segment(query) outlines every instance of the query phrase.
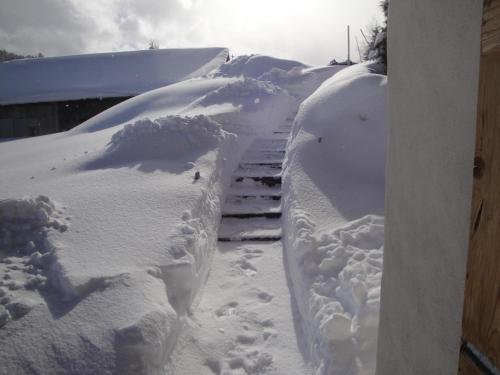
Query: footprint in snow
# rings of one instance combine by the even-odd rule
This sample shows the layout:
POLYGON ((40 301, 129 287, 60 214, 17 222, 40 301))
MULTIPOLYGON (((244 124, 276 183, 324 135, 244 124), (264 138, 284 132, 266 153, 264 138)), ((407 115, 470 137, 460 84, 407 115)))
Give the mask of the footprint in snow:
MULTIPOLYGON (((269 353, 265 352, 261 352, 258 350, 248 350, 250 351, 227 353, 233 357, 229 359, 228 363, 230 370, 243 370, 245 374, 261 374, 266 373, 268 369, 272 366, 273 362, 273 356, 269 353)), ((227 372, 223 371, 222 374, 231 374, 234 372, 227 372)), ((239 374, 242 372, 235 372, 239 374)))
POLYGON ((245 247, 244 251, 245 253, 243 256, 244 258, 249 259, 258 258, 262 257, 263 251, 259 249, 246 249, 245 247))
POLYGON ((257 339, 255 336, 246 334, 239 334, 241 335, 237 335, 236 340, 239 343, 245 345, 249 345, 254 344, 257 339))
POLYGON ((248 275, 251 276, 255 275, 257 273, 257 269, 256 268, 248 259, 242 258, 238 260, 237 259, 236 263, 239 267, 241 269, 248 275))
POLYGON ((262 302, 269 303, 274 297, 274 296, 264 291, 259 291, 257 294, 257 296, 262 302))
POLYGON ((238 302, 234 301, 232 301, 224 305, 215 311, 216 316, 218 317, 234 315, 236 314, 236 307, 238 306, 238 302))
POLYGON ((219 359, 215 358, 207 358, 204 363, 204 365, 208 367, 213 373, 218 375, 221 374, 222 366, 221 362, 219 359))

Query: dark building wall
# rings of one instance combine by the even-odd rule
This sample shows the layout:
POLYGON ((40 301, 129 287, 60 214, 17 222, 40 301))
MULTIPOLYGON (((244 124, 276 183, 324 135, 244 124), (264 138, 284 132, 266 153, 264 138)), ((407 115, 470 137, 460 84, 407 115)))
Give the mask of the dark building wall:
POLYGON ((91 99, 61 102, 30 103, 24 104, 0 105, 0 137, 17 138, 48 134, 68 130, 78 125, 101 112, 131 97, 117 97, 115 98, 91 99))

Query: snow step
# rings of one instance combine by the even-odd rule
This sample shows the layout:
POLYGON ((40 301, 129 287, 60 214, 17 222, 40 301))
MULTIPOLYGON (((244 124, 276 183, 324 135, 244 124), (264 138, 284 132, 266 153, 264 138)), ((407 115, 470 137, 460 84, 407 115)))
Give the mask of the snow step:
POLYGON ((272 187, 279 185, 281 185, 281 175, 279 176, 245 176, 233 177, 233 186, 239 183, 244 184, 242 185, 247 185, 250 183, 263 185, 267 186, 272 187))
POLYGON ((230 189, 228 193, 229 195, 240 196, 277 196, 281 197, 281 190, 280 186, 268 187, 260 185, 261 186, 256 186, 252 182, 252 185, 248 186, 243 184, 239 184, 233 185, 230 189))
POLYGON ((253 212, 231 213, 224 213, 222 214, 222 218, 230 218, 243 219, 258 218, 277 219, 281 217, 282 215, 281 211, 277 211, 279 212, 253 212))
POLYGON ((257 160, 261 162, 266 162, 271 160, 274 162, 282 162, 286 152, 286 150, 260 150, 252 149, 247 151, 243 157, 242 162, 248 162, 252 161, 257 160))
POLYGON ((249 218, 245 219, 235 218, 222 218, 221 225, 219 231, 219 238, 225 239, 238 240, 254 238, 281 238, 281 223, 279 219, 271 219, 263 217, 259 217, 255 218, 249 218))
POLYGON ((279 155, 274 157, 269 155, 263 155, 265 156, 257 155, 251 155, 246 157, 240 162, 242 163, 247 164, 256 164, 267 163, 276 164, 280 163, 281 164, 283 163, 284 155, 279 155))
POLYGON ((282 148, 267 148, 264 146, 262 147, 253 147, 247 150, 246 154, 250 154, 275 153, 275 155, 281 155, 283 158, 286 152, 286 149, 282 148))
POLYGON ((282 162, 272 162, 265 161, 261 162, 243 162, 239 164, 239 167, 243 169, 255 169, 263 167, 265 168, 278 169, 282 169, 282 162))
POLYGON ((270 214, 277 213, 281 211, 281 203, 279 200, 261 199, 240 199, 233 197, 229 197, 224 207, 223 214, 227 216, 227 215, 232 214, 253 214, 266 213, 270 214))
POLYGON ((282 171, 281 169, 261 167, 262 168, 240 168, 236 170, 233 174, 233 177, 237 177, 235 178, 242 177, 276 177, 281 176, 282 171))
POLYGON ((229 237, 219 237, 218 240, 220 242, 248 242, 252 241, 257 242, 275 242, 281 240, 281 236, 244 236, 242 237, 237 237, 233 238, 229 237))
POLYGON ((247 195, 235 194, 234 194, 230 196, 232 200, 245 200, 249 201, 258 200, 277 201, 281 200, 281 194, 265 194, 259 195, 253 194, 247 195))
POLYGON ((267 139, 259 139, 255 140, 250 148, 251 149, 273 150, 279 149, 283 149, 286 147, 287 141, 286 139, 276 139, 271 138, 267 139))

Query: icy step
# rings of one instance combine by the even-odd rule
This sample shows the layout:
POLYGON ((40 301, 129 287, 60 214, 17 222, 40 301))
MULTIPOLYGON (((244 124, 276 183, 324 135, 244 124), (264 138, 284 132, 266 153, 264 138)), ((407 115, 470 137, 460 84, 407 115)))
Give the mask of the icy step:
POLYGON ((264 177, 277 176, 281 176, 282 171, 281 169, 265 167, 266 166, 262 166, 258 168, 240 168, 236 170, 233 174, 233 177, 264 177))
POLYGON ((223 218, 219 232, 219 241, 275 241, 281 239, 281 224, 280 220, 263 218, 242 219, 232 218, 223 218))
POLYGON ((281 185, 281 175, 279 176, 237 176, 233 177, 233 181, 232 182, 231 187, 234 187, 240 184, 243 186, 264 186, 273 187, 281 185))
POLYGON ((281 240, 281 235, 252 235, 248 236, 244 236, 235 238, 223 237, 219 237, 218 240, 220 242, 273 242, 281 240))
POLYGON ((226 218, 247 219, 258 218, 277 219, 281 218, 282 214, 281 211, 273 212, 248 212, 244 211, 246 212, 236 213, 224 213, 222 214, 222 218, 226 218))
POLYGON ((273 194, 265 194, 267 193, 260 194, 239 194, 235 193, 237 194, 232 194, 232 199, 245 200, 249 201, 258 200, 280 201, 281 199, 281 193, 273 194))
POLYGON ((236 197, 233 196, 228 198, 223 210, 223 214, 226 216, 230 214, 244 214, 251 213, 249 214, 264 213, 277 213, 281 212, 281 204, 280 200, 264 199, 255 198, 251 199, 248 199, 236 197))
POLYGON ((257 169, 264 168, 273 169, 277 169, 281 170, 282 168, 283 163, 281 162, 253 162, 255 163, 249 162, 243 162, 238 165, 242 169, 257 169))
POLYGON ((238 195, 244 197, 253 197, 272 196, 281 198, 281 187, 277 186, 269 187, 260 185, 256 185, 253 183, 249 185, 239 184, 234 185, 230 188, 228 194, 231 195, 238 195))
POLYGON ((240 163, 247 164, 263 164, 267 163, 274 164, 282 164, 284 159, 284 155, 283 154, 276 157, 269 157, 267 154, 263 156, 265 157, 260 156, 256 156, 252 157, 252 155, 242 158, 242 162, 240 163))
POLYGON ((281 162, 285 155, 286 150, 260 150, 250 149, 243 155, 242 162, 270 162, 268 161, 277 162, 281 162))
POLYGON ((256 139, 250 147, 251 149, 270 150, 284 149, 286 148, 287 140, 283 139, 276 139, 270 138, 266 139, 256 139))

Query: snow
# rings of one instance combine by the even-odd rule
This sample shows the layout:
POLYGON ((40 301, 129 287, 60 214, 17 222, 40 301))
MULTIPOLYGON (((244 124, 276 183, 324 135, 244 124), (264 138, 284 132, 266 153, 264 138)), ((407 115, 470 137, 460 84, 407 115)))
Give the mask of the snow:
POLYGON ((228 50, 224 48, 200 48, 196 49, 163 49, 95 54, 16 60, 0 64, 0 105, 99 98, 132 96, 173 83, 205 75, 224 63, 228 55, 228 50))
POLYGON ((246 56, 240 56, 232 60, 229 64, 225 64, 219 67, 215 73, 215 76, 222 76, 226 77, 243 76, 256 79, 273 69, 279 69, 282 71, 288 71, 295 67, 304 68, 307 66, 297 61, 281 59, 268 56, 260 55, 248 55, 246 56))
MULTIPOLYGON (((66 133, 0 143, 0 192, 0 373, 64 373, 177 374, 310 373, 308 360, 317 373, 371 373, 376 333, 383 233, 383 177, 385 121, 385 80, 361 67, 309 67, 297 62, 256 55, 236 58, 204 77, 192 77, 193 66, 175 77, 185 80, 138 95, 98 115, 66 133), (271 162, 264 172, 268 178, 278 177, 271 164, 282 160, 288 149, 284 179, 282 228, 257 217, 251 224, 218 227, 227 194, 280 194, 275 185, 266 189, 256 184, 254 161, 271 162), (284 235, 285 241, 271 244, 217 244, 217 236, 244 231, 284 235), (293 139, 287 143, 279 133, 293 125, 293 139)), ((253 210, 278 212, 280 204, 272 200, 266 207, 254 200, 250 204, 253 210)), ((241 213, 241 202, 230 198, 225 205, 228 212, 241 213)), ((214 58, 224 51, 206 50, 204 56, 214 58)))
POLYGON ((297 300, 310 355, 317 374, 374 374, 375 362, 383 246, 384 175, 387 125, 386 77, 369 73, 369 67, 364 64, 345 69, 323 83, 318 90, 302 103, 295 120, 289 145, 284 176, 284 242, 295 296, 297 300))

